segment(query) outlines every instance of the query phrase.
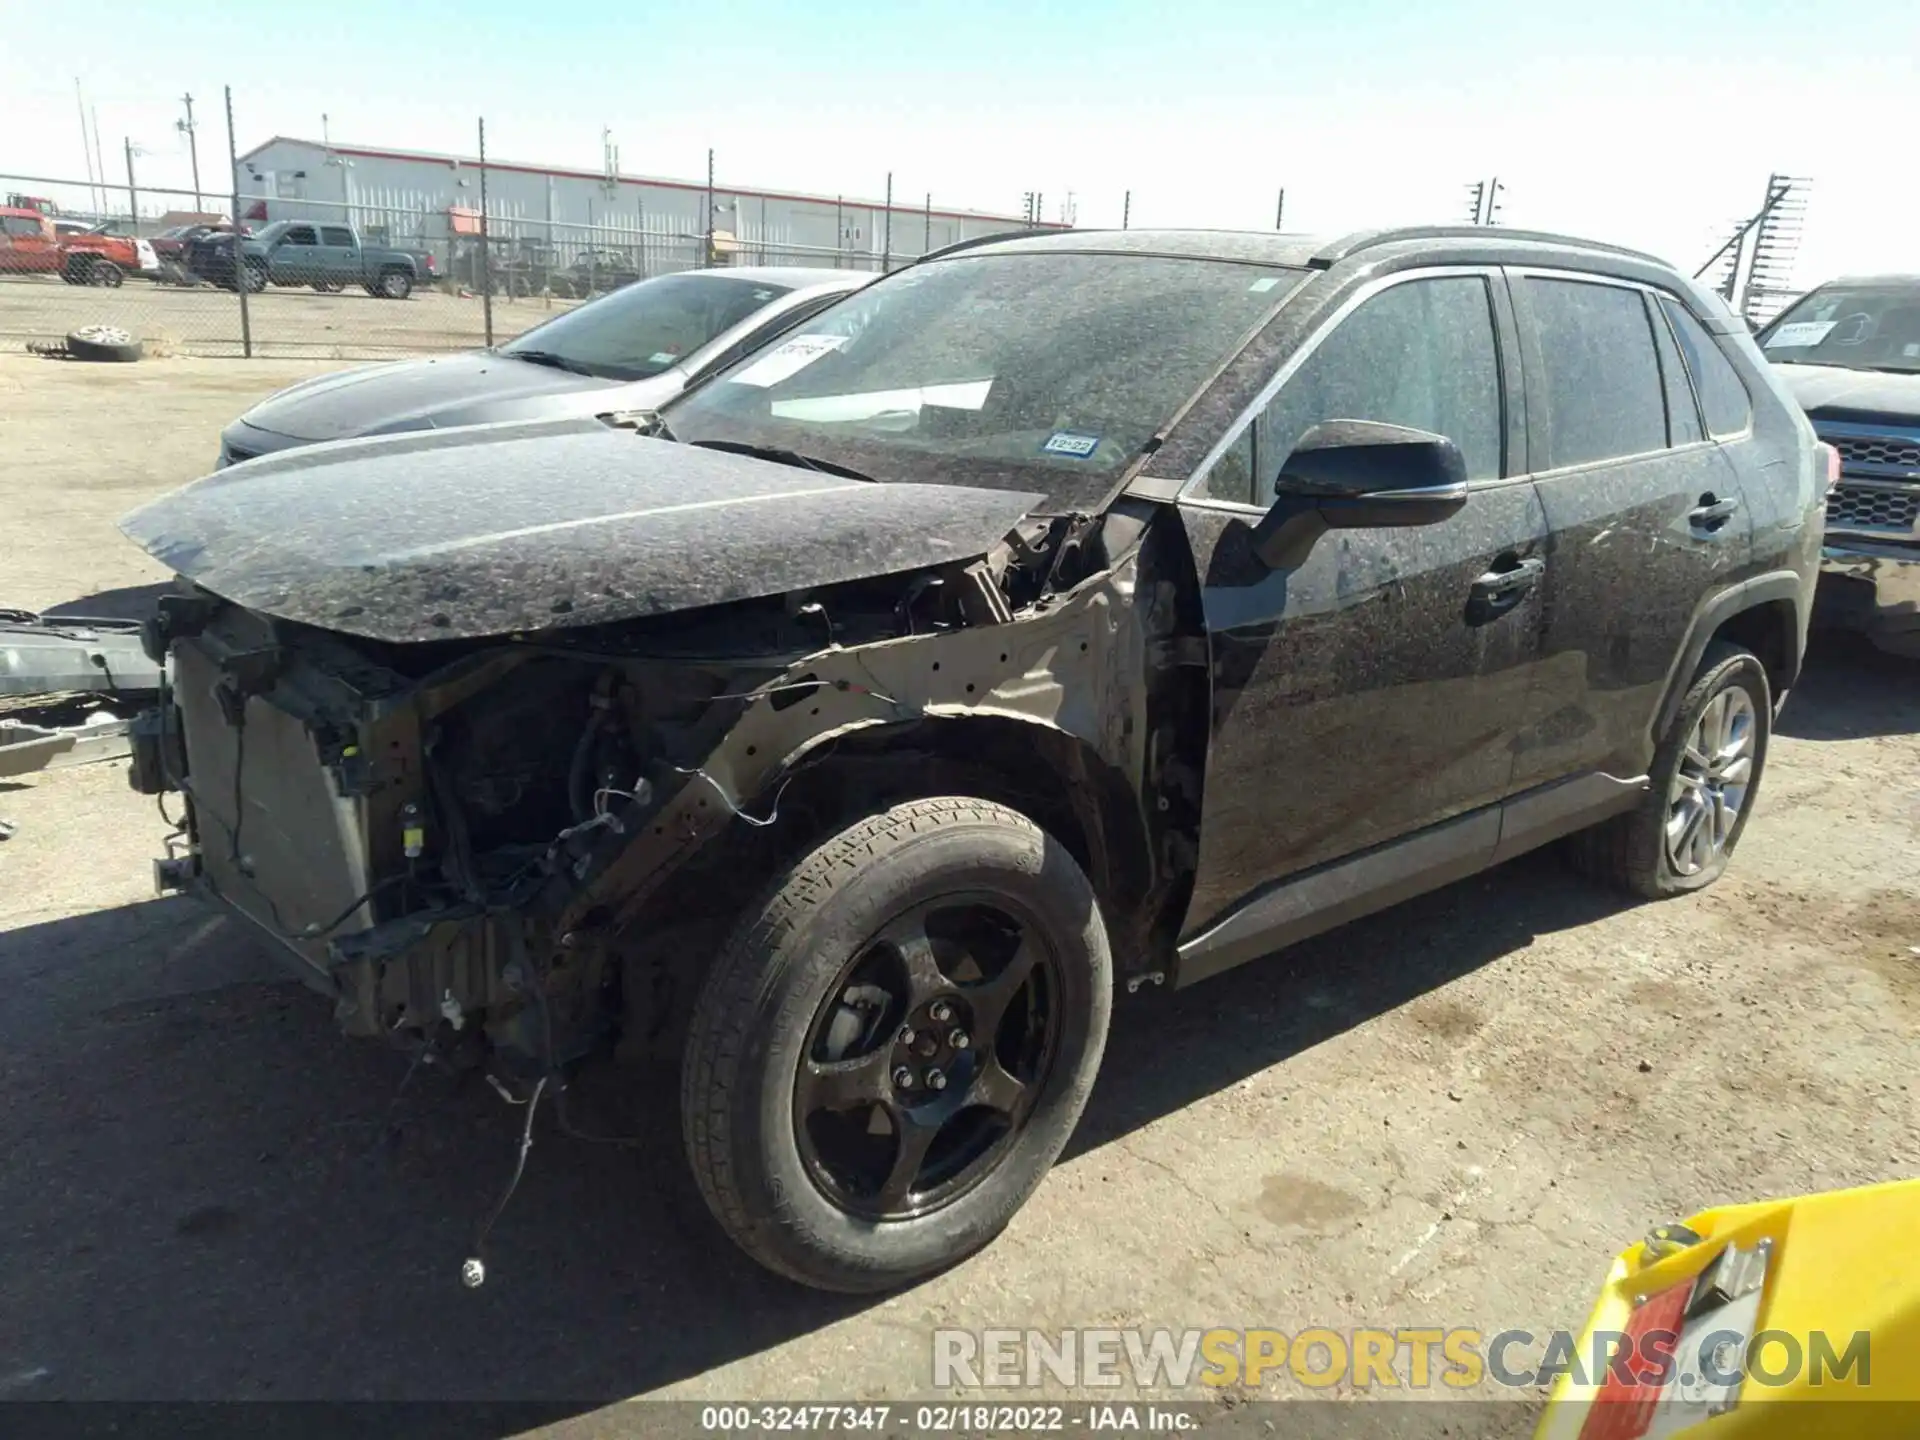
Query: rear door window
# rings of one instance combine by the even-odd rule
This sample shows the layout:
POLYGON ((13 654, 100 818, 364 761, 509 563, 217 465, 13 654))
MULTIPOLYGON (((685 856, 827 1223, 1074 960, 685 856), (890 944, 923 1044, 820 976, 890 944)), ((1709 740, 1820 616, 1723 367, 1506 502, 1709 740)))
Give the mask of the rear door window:
POLYGON ((1706 437, 1689 369, 1683 359, 1671 328, 1665 320, 1656 318, 1654 332, 1668 412, 1669 444, 1676 446, 1699 442, 1706 437))
POLYGON ((323 244, 332 247, 353 248, 355 243, 353 233, 350 229, 343 227, 323 227, 321 233, 323 244))
POLYGON ((1558 469, 1663 450, 1667 445, 1666 400, 1647 303, 1641 290, 1603 283, 1529 276, 1521 279, 1533 317, 1541 358, 1541 390, 1546 412, 1544 427, 1534 423, 1536 436, 1545 431, 1547 458, 1541 469, 1558 469))
POLYGON ((1677 301, 1663 298, 1662 303, 1681 347, 1706 420, 1708 432, 1719 439, 1744 433, 1751 421, 1751 398, 1738 372, 1700 322, 1677 301))

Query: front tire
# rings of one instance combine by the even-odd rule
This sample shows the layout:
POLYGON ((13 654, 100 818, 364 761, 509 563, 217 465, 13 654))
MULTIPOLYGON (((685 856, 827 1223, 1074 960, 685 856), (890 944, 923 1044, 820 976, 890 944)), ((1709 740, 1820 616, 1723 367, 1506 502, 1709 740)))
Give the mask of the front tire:
POLYGON ((1112 995, 1112 963, 1093 888, 1069 852, 1024 816, 988 801, 948 796, 899 804, 824 841, 749 906, 714 965, 695 1008, 682 1070, 682 1118, 690 1163, 709 1208, 734 1241, 766 1267, 815 1288, 857 1293, 885 1290, 945 1268, 987 1244, 1031 1195, 1066 1143, 1085 1105, 1104 1048, 1112 995))
POLYGON ((1764 664, 1749 651, 1717 640, 1710 645, 1672 723, 1656 750, 1648 794, 1637 809, 1570 838, 1569 855, 1578 870, 1644 898, 1657 899, 1704 889, 1724 873, 1756 801, 1771 735, 1772 695, 1764 664))

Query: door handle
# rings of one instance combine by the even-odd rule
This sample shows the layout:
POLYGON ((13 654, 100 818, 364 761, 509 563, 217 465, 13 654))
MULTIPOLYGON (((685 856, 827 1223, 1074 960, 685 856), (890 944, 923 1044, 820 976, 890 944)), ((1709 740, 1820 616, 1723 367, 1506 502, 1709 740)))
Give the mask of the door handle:
POLYGON ((1477 578, 1472 584, 1470 595, 1476 599, 1490 600, 1509 597, 1516 599, 1532 588, 1544 573, 1544 561, 1536 556, 1518 561, 1508 568, 1491 570, 1477 578))
POLYGON ((1737 496, 1718 500, 1710 493, 1701 497, 1699 505, 1688 513, 1689 522, 1696 529, 1717 530, 1737 511, 1739 504, 1737 496))
POLYGON ((1489 571, 1477 578, 1470 587, 1466 618, 1469 624, 1484 624, 1515 608, 1536 585, 1545 571, 1544 559, 1530 557, 1489 571))

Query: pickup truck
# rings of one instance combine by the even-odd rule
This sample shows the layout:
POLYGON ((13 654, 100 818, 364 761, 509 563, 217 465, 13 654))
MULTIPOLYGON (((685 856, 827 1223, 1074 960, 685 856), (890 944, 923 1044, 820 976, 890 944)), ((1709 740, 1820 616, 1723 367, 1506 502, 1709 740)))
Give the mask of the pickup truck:
POLYGON ((190 243, 187 266, 199 277, 229 288, 243 282, 250 291, 263 290, 268 284, 291 287, 305 285, 324 292, 341 290, 356 283, 378 298, 406 299, 420 280, 436 278, 434 262, 428 254, 365 244, 353 226, 280 220, 239 241, 242 262, 236 275, 233 236, 213 233, 190 243))
POLYGON ((0 207, 0 272, 58 274, 69 283, 115 287, 122 283, 127 272, 152 276, 158 269, 158 259, 150 243, 143 239, 107 233, 103 226, 64 235, 49 215, 28 207, 0 207))

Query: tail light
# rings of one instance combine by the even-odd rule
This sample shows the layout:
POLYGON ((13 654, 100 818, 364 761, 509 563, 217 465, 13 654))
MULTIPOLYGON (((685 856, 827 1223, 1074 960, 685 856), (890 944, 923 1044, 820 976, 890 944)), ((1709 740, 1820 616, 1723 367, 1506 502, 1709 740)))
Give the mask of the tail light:
POLYGON ((1816 444, 1816 451, 1824 455, 1828 494, 1832 493, 1840 483, 1842 471, 1840 453, 1835 446, 1822 442, 1816 444))

